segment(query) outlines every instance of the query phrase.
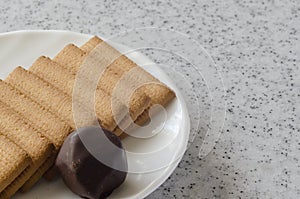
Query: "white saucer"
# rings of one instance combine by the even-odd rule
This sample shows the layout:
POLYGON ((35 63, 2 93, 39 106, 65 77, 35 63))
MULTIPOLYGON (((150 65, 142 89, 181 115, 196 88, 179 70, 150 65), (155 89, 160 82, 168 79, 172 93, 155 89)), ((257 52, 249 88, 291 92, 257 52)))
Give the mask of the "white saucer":
MULTIPOLYGON (((153 137, 145 139, 141 139, 130 137, 126 138, 123 142, 124 148, 131 152, 140 153, 140 155, 132 155, 128 153, 128 163, 132 170, 140 171, 144 169, 155 168, 162 164, 167 166, 150 172, 139 174, 130 173, 121 187, 115 190, 109 198, 135 198, 139 199, 147 196, 161 185, 171 174, 177 166, 185 152, 190 131, 190 121, 185 103, 179 91, 168 77, 156 66, 145 66, 153 63, 149 59, 140 53, 135 52, 127 55, 132 59, 161 81, 170 87, 176 92, 177 98, 167 107, 168 117, 162 132, 153 137), (173 160, 171 164, 165 164, 164 161, 173 160), (151 153, 156 155, 141 155, 151 153)), ((71 43, 80 46, 93 36, 84 34, 62 31, 19 31, 0 34, 0 78, 3 79, 17 66, 22 66, 27 69, 39 56, 44 55, 52 58, 57 53, 67 44, 71 43)), ((69 198, 80 198, 72 193, 64 184, 61 179, 54 182, 47 182, 42 180, 31 190, 25 194, 17 194, 12 198, 17 199, 33 198, 40 199, 60 198, 64 199, 69 198)), ((120 48, 124 50, 125 46, 115 45, 116 48, 120 48)))

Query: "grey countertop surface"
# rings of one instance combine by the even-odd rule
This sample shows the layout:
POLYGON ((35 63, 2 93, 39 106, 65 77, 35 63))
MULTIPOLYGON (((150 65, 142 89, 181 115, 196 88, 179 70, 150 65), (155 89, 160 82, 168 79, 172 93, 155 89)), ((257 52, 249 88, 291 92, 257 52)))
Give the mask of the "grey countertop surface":
MULTIPOLYGON (((97 1, 93 0, 75 1, 70 0, 62 1, 31 1, 13 0, 0 2, 0 32, 33 29, 58 29, 98 35, 106 37, 135 28, 148 27, 155 27, 175 30, 188 35, 199 42, 214 59, 222 76, 226 93, 224 100, 226 104, 226 116, 223 129, 216 144, 206 156, 199 159, 198 154, 202 139, 195 139, 187 151, 177 169, 163 185, 151 194, 148 198, 289 198, 300 198, 300 0, 255 0, 175 1, 134 0, 126 1, 97 1)), ((202 123, 203 127, 196 133, 201 134, 207 123, 202 123)), ((190 82, 198 81, 191 76, 190 82)), ((189 76, 191 72, 187 69, 185 74, 189 76)), ((205 110, 210 108, 203 106, 205 110)))

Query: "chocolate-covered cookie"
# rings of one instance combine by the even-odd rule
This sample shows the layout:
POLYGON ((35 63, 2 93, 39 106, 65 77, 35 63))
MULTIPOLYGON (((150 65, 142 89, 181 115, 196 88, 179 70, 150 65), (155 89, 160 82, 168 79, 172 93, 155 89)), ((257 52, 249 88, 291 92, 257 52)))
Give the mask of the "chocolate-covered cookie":
POLYGON ((120 140, 117 136, 110 132, 95 126, 81 128, 69 135, 65 141, 57 157, 56 164, 61 174, 66 185, 75 193, 84 198, 96 199, 105 198, 112 193, 112 191, 121 185, 126 178, 127 164, 126 156, 120 140))

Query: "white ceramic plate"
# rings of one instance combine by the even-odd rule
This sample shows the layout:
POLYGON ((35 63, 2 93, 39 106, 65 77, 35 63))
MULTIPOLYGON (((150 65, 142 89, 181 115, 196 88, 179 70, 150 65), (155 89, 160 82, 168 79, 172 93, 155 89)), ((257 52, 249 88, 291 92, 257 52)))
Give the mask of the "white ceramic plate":
MULTIPOLYGON (((140 53, 136 52, 127 55, 132 59, 160 80, 173 89, 178 97, 167 107, 168 117, 163 129, 160 133, 153 137, 145 139, 139 139, 131 137, 126 138, 123 142, 125 149, 131 152, 127 154, 130 169, 140 171, 144 169, 157 167, 167 160, 173 160, 172 163, 164 167, 150 172, 142 173, 130 173, 121 187, 114 191, 110 198, 144 198, 161 185, 171 174, 179 163, 186 148, 190 129, 190 122, 184 101, 178 90, 167 76, 146 57, 140 53), (131 155, 137 153, 140 155, 131 155), (144 156, 142 154, 149 154, 144 156), (146 65, 153 64, 150 66, 146 65)), ((78 46, 86 42, 92 36, 88 35, 64 31, 20 31, 0 34, 0 78, 3 79, 17 66, 21 66, 28 68, 39 56, 44 55, 52 57, 62 49, 66 44, 73 43, 78 46)), ((41 198, 45 199, 49 198, 79 198, 70 191, 64 184, 61 179, 52 182, 48 182, 41 180, 32 190, 25 194, 15 194, 14 199, 41 198)), ((120 50, 124 50, 124 46, 113 44, 120 50)))

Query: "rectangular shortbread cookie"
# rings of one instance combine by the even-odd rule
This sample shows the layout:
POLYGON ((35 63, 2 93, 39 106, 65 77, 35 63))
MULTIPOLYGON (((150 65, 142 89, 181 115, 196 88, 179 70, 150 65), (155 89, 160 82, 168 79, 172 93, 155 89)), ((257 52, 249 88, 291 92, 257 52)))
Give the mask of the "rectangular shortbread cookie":
POLYGON ((32 125, 36 129, 42 134, 49 139, 54 146, 58 149, 62 144, 69 133, 70 133, 71 129, 67 124, 38 104, 32 100, 24 94, 9 84, 1 80, 0 81, 0 89, 1 91, 0 96, 0 100, 16 111, 18 113, 24 118, 26 118, 32 125))
POLYGON ((92 121, 91 118, 95 118, 89 114, 92 112, 86 110, 83 106, 77 107, 79 110, 79 112, 85 120, 77 121, 75 125, 72 108, 72 99, 64 93, 57 88, 30 72, 18 66, 6 79, 7 82, 11 84, 16 88, 24 93, 32 99, 44 107, 51 112, 55 113, 58 117, 64 121, 74 129, 84 126, 94 125, 98 121, 92 121))
POLYGON ((2 192, 10 183, 14 181, 15 178, 23 172, 30 163, 30 160, 26 152, 11 141, 4 136, 0 135, 0 155, 1 159, 0 164, 0 192, 2 192))

